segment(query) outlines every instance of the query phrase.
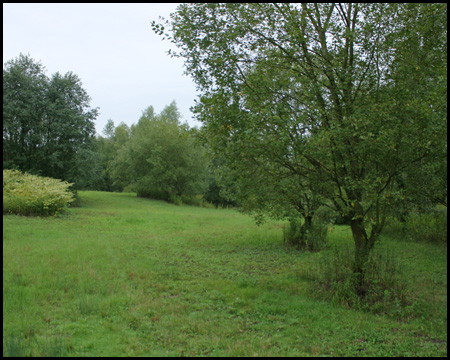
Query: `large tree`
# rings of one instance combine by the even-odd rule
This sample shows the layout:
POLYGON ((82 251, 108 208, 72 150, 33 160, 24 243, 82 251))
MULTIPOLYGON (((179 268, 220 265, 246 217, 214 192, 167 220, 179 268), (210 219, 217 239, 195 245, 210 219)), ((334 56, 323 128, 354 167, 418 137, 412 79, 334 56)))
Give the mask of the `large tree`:
POLYGON ((49 79, 45 74, 45 68, 28 55, 20 54, 18 58, 9 61, 4 65, 3 76, 3 168, 16 168, 25 171, 70 181, 81 179, 83 170, 76 158, 80 154, 81 158, 86 158, 90 143, 95 132, 94 121, 98 113, 97 109, 90 108, 90 99, 78 76, 70 72, 65 74, 55 73, 49 79))
POLYGON ((30 171, 35 164, 40 161, 39 156, 37 159, 33 150, 37 148, 41 142, 41 135, 44 131, 45 104, 45 100, 48 83, 48 79, 45 75, 45 70, 42 64, 36 62, 30 57, 21 54, 19 57, 6 63, 3 70, 3 168, 9 168, 15 166, 30 171))
POLYGON ((442 63, 446 49, 446 4, 273 4, 210 3, 206 4, 181 4, 167 22, 161 24, 153 23, 154 30, 169 37, 181 50, 173 55, 185 58, 186 72, 194 78, 202 94, 195 110, 203 126, 209 146, 215 154, 225 158, 229 169, 242 175, 234 179, 244 184, 258 172, 280 184, 280 195, 288 190, 283 184, 285 177, 299 180, 285 182, 294 191, 304 195, 312 194, 322 199, 323 205, 331 205, 344 217, 350 220, 355 246, 354 270, 359 279, 357 290, 363 295, 364 265, 384 225, 385 218, 404 196, 395 183, 400 175, 414 172, 423 161, 442 148, 446 129, 446 80, 446 60, 442 63), (408 52, 419 56, 408 58, 408 52))

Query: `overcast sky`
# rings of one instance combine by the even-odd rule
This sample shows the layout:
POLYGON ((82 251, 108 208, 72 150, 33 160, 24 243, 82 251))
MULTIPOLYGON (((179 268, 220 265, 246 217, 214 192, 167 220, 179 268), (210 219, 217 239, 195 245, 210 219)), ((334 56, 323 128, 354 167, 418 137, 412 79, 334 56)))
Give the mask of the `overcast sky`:
POLYGON ((175 99, 182 117, 181 122, 188 122, 190 126, 197 126, 201 124, 194 120, 189 109, 193 104, 197 94, 195 85, 189 76, 183 74, 183 59, 172 58, 165 52, 173 46, 168 40, 162 41, 162 37, 155 34, 151 28, 151 21, 163 16, 167 19, 169 14, 175 11, 177 4, 173 3, 153 4, 38 4, 3 4, 3 63, 19 56, 20 53, 27 54, 44 65, 49 76, 58 71, 63 74, 71 71, 80 77, 84 88, 92 98, 91 107, 99 107, 100 114, 95 122, 97 133, 101 134, 108 119, 112 119, 116 126, 122 121, 129 125, 137 122, 144 109, 153 104, 156 114, 175 99))

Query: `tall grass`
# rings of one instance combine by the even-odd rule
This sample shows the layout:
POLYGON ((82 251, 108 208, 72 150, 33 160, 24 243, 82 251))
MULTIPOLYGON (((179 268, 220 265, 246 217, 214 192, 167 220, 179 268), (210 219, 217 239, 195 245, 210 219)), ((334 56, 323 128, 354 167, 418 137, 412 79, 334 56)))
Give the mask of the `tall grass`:
POLYGON ((137 198, 135 194, 90 192, 79 192, 82 207, 68 209, 68 216, 56 218, 28 218, 12 215, 3 216, 3 356, 248 356, 447 356, 447 313, 446 252, 436 245, 424 243, 407 245, 392 238, 384 238, 381 244, 389 245, 404 271, 405 281, 417 298, 413 316, 397 317, 381 312, 362 311, 314 296, 315 280, 307 279, 305 274, 313 272, 319 260, 332 254, 332 247, 351 244, 348 227, 335 227, 328 231, 330 246, 318 253, 300 252, 283 245, 283 222, 271 222, 258 228, 250 218, 231 210, 176 206, 160 201, 137 198))

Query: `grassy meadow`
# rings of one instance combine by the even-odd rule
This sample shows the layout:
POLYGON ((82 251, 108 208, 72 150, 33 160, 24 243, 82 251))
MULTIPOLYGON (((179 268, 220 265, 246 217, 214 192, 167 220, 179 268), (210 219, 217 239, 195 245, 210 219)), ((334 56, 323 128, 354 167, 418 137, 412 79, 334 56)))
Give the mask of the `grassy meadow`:
POLYGON ((350 230, 345 226, 333 226, 329 232, 329 246, 320 253, 299 252, 283 245, 283 222, 270 222, 258 227, 251 218, 234 210, 172 205, 164 202, 138 198, 131 193, 79 192, 81 205, 56 218, 27 217, 3 215, 3 356, 353 356, 447 356, 447 246, 418 243, 382 236, 374 251, 391 256, 401 270, 412 303, 388 314, 354 309, 320 295, 313 275, 318 263, 331 259, 336 248, 351 248, 350 230))

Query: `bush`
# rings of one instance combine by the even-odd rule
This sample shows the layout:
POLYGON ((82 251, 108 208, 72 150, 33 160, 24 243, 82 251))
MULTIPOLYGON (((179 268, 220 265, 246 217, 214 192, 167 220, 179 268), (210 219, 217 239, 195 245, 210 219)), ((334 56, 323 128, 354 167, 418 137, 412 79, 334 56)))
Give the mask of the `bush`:
POLYGON ((383 233, 400 239, 418 242, 441 243, 447 243, 447 209, 443 207, 426 211, 426 212, 414 210, 404 217, 404 221, 403 222, 394 217, 387 219, 385 228, 383 229, 383 233))
POLYGON ((283 231, 284 241, 291 245, 298 247, 298 249, 316 252, 324 248, 326 244, 327 228, 328 227, 318 222, 315 222, 308 228, 302 219, 296 218, 291 218, 287 227, 285 224, 283 231))
POLYGON ((145 179, 141 179, 136 185, 136 188, 137 196, 157 200, 169 201, 170 194, 166 191, 161 190, 149 184, 149 182, 144 178, 145 179))
POLYGON ((220 208, 235 207, 238 205, 236 203, 221 196, 220 192, 221 188, 217 183, 216 179, 214 177, 209 180, 211 181, 210 182, 208 188, 205 193, 203 197, 204 200, 209 203, 214 205, 217 208, 222 207, 220 208))
POLYGON ((162 200, 170 203, 176 205, 180 206, 184 204, 188 205, 197 206, 208 206, 206 201, 199 195, 183 195, 172 194, 164 190, 158 189, 151 185, 146 180, 146 178, 140 180, 137 184, 135 188, 137 192, 137 197, 142 197, 149 198, 155 200, 162 200))
POLYGON ((201 207, 206 205, 204 204, 206 203, 200 195, 194 196, 190 196, 182 195, 181 198, 182 203, 188 205, 201 207))
POLYGON ((69 188, 72 184, 66 182, 51 178, 32 175, 15 170, 3 170, 3 214, 35 215, 42 216, 47 216, 56 215, 61 212, 71 203, 75 200, 73 194, 69 188))
POLYGON ((406 232, 405 223, 400 221, 398 218, 394 217, 387 217, 386 220, 385 225, 381 233, 385 236, 390 236, 399 239, 404 239, 406 236, 406 232))
POLYGON ((349 246, 341 248, 335 247, 329 252, 321 254, 316 268, 306 276, 318 285, 314 290, 315 295, 327 299, 331 299, 350 308, 392 315, 398 317, 410 316, 409 310, 413 301, 407 291, 405 282, 395 258, 386 250, 372 251, 369 260, 366 265, 364 283, 364 296, 357 295, 357 277, 353 271, 354 252, 349 246))
POLYGON ((170 194, 166 191, 158 189, 153 188, 150 186, 145 186, 142 181, 141 183, 137 185, 137 196, 147 198, 154 200, 160 200, 168 202, 177 205, 182 205, 183 203, 182 198, 179 196, 174 194, 170 194))
POLYGON ((433 243, 443 243, 447 242, 447 211, 446 207, 441 209, 436 209, 426 213, 413 213, 409 214, 406 220, 405 231, 409 238, 414 241, 423 241, 433 243))
POLYGON ((168 199, 167 201, 172 204, 180 206, 183 204, 182 198, 180 196, 172 194, 170 194, 168 199))
POLYGON ((136 184, 129 184, 125 186, 124 187, 122 191, 122 192, 127 193, 133 192, 137 192, 136 184))

